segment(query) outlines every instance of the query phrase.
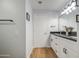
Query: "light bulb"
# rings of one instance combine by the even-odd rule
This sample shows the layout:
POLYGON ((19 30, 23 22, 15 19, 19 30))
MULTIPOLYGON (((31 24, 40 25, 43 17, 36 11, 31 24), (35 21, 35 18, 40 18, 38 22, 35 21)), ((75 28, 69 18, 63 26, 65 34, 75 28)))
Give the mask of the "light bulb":
POLYGON ((70 8, 69 10, 70 14, 72 11, 70 8))
POLYGON ((63 12, 60 14, 63 15, 65 13, 63 12))
POLYGON ((65 11, 61 12, 61 15, 65 14, 66 11, 64 10, 65 11))
POLYGON ((72 10, 76 10, 76 7, 72 7, 72 10))
POLYGON ((69 13, 67 10, 66 14, 68 15, 69 13))
POLYGON ((63 15, 65 12, 64 11, 60 14, 63 15))

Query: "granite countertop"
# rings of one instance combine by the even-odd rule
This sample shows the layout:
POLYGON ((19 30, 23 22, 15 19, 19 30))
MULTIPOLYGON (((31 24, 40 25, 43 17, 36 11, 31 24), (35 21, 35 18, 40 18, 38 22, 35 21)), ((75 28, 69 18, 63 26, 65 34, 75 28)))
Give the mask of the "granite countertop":
POLYGON ((73 41, 77 42, 77 36, 68 36, 61 34, 59 33, 61 32, 51 32, 49 33, 57 36, 60 37, 73 41))

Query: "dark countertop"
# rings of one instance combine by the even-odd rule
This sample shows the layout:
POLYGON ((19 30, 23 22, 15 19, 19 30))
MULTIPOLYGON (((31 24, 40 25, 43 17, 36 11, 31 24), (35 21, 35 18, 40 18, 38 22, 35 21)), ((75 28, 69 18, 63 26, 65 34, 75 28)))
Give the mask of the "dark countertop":
POLYGON ((62 38, 68 39, 68 40, 71 40, 71 41, 77 42, 77 36, 76 35, 72 35, 72 36, 69 35, 69 36, 66 36, 65 34, 62 34, 61 32, 50 32, 50 34, 52 34, 58 36, 58 37, 62 37, 62 38), (60 33, 61 33, 61 34, 60 33))

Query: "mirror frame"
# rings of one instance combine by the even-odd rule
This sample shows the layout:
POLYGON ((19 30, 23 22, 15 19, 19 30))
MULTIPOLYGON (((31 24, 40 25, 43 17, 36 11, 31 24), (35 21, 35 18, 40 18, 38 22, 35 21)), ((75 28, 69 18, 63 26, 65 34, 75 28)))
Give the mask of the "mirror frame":
POLYGON ((74 0, 76 1, 76 6, 79 7, 78 1, 79 2, 78 0, 74 0))
POLYGON ((76 15, 76 22, 79 22, 79 15, 76 15))

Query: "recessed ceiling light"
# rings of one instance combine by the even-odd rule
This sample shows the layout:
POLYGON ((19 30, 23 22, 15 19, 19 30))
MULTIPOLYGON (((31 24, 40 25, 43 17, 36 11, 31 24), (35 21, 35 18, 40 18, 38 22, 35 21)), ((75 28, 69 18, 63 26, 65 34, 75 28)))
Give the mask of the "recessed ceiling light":
POLYGON ((42 4, 42 1, 38 1, 39 4, 42 4))

